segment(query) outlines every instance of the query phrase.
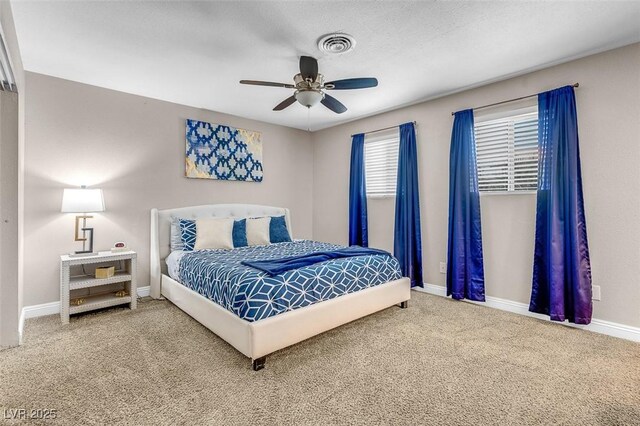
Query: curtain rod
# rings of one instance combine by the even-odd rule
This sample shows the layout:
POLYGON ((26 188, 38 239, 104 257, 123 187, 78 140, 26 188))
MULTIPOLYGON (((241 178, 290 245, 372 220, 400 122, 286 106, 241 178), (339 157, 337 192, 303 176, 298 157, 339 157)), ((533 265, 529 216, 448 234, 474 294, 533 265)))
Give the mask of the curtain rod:
MULTIPOLYGON (((538 93, 534 94, 507 100, 490 104, 485 105, 478 107, 472 109, 474 110, 482 109, 486 108, 516 101, 526 99, 538 95, 538 93)), ((579 87, 579 83, 576 83, 571 86, 576 88, 579 87)), ((452 112, 451 115, 455 115, 455 112, 452 112)))
MULTIPOLYGON (((401 125, 395 125, 397 126, 392 126, 375 130, 362 133, 366 135, 367 134, 374 133, 386 130, 388 130, 399 127, 401 125)), ((413 126, 417 125, 416 121, 415 120, 411 122, 415 125, 413 126)), ((352 134, 351 137, 352 137, 356 134, 352 134)))

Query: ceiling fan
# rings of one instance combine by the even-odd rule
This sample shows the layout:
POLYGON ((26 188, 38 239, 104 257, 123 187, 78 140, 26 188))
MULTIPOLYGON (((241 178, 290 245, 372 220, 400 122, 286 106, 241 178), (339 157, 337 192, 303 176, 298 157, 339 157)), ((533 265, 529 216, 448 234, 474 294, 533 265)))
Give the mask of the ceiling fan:
POLYGON ((240 80, 241 84, 275 87, 281 87, 291 89, 296 89, 294 94, 277 105, 273 110, 280 111, 286 108, 292 104, 297 100, 300 104, 309 108, 320 102, 326 107, 334 112, 339 114, 344 113, 347 109, 344 105, 335 98, 325 93, 324 90, 344 90, 368 88, 377 86, 378 82, 376 78, 354 78, 324 82, 324 76, 318 72, 318 64, 316 58, 305 56, 300 56, 300 73, 293 76, 294 84, 289 84, 249 80, 240 80))

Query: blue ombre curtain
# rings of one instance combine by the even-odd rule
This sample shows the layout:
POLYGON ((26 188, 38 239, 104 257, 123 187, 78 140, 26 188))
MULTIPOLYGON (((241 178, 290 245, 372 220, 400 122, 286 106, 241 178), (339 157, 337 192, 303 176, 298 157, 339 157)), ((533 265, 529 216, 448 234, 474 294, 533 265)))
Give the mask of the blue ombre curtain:
POLYGON ((476 149, 474 135, 474 120, 473 111, 469 109, 455 113, 451 139, 450 154, 449 205, 447 271, 447 295, 451 295, 455 299, 466 299, 485 302, 480 202, 476 162, 476 149))
POLYGON ((539 156, 536 225, 534 264, 530 311, 549 315, 551 320, 560 321, 568 320, 578 324, 589 324, 592 316, 591 270, 584 212, 575 96, 573 87, 567 86, 538 95, 539 128, 538 133, 539 156))
POLYGON ((364 134, 357 134, 352 136, 349 197, 349 245, 358 245, 364 247, 368 247, 368 232, 367 209, 366 188, 364 154, 364 134))
POLYGON ((416 137, 414 123, 410 122, 400 125, 399 155, 397 177, 394 240, 394 255, 399 261, 403 276, 410 278, 411 287, 417 286, 423 287, 422 251, 421 240, 421 229, 420 216, 416 137))

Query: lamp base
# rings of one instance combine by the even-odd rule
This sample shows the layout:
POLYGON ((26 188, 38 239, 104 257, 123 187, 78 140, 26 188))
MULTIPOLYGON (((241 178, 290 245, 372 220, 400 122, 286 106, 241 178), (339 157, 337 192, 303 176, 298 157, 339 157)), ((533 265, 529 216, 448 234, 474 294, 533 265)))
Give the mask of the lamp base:
POLYGON ((94 229, 92 228, 82 227, 83 234, 88 233, 88 237, 83 240, 83 250, 74 252, 77 254, 92 253, 93 253, 93 245, 94 229), (85 244, 88 240, 89 244, 88 250, 85 249, 85 244))

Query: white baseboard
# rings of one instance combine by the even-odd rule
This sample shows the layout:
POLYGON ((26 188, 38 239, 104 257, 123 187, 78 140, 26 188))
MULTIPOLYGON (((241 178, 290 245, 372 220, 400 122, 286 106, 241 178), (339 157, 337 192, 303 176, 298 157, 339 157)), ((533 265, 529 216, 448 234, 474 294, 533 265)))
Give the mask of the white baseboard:
MULTIPOLYGON (((581 325, 564 322, 552 322, 560 325, 568 326, 633 341, 640 342, 640 328, 594 318, 589 325, 581 325)), ((486 302, 479 302, 464 300, 464 302, 476 304, 531 317, 551 322, 548 316, 531 312, 527 309, 530 307, 526 304, 496 297, 486 296, 486 302)), ((442 286, 424 283, 424 288, 414 287, 415 290, 443 297, 447 297, 446 292, 446 288, 442 286)))
POLYGON ((416 287, 412 289, 415 290, 444 297, 447 297, 446 292, 446 287, 442 286, 424 283, 424 288, 416 287))
POLYGON ((52 315, 60 313, 60 301, 55 301, 57 302, 52 302, 43 304, 28 306, 23 307, 22 312, 22 316, 23 320, 38 317, 52 315))
MULTIPOLYGON (((23 307, 19 322, 19 329, 20 343, 22 343, 22 339, 24 327, 24 323, 26 319, 58 314, 60 313, 60 301, 23 307)), ((146 286, 137 288, 137 297, 148 297, 150 294, 150 286, 146 286)))

